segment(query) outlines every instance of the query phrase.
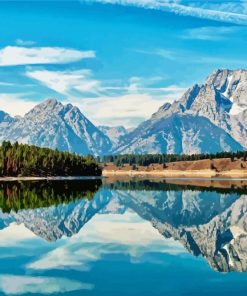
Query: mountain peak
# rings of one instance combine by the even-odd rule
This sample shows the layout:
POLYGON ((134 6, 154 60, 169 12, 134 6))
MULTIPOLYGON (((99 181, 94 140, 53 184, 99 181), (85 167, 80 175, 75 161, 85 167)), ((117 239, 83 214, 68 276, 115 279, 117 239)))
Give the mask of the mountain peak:
POLYGON ((56 98, 49 98, 39 104, 38 106, 48 107, 52 107, 51 108, 56 106, 58 105, 62 105, 61 101, 60 103, 56 98))
POLYGON ((54 98, 50 98, 42 102, 37 105, 26 114, 25 117, 27 118, 35 116, 39 116, 41 114, 45 114, 50 115, 55 113, 59 113, 63 107, 62 103, 58 101, 54 98))

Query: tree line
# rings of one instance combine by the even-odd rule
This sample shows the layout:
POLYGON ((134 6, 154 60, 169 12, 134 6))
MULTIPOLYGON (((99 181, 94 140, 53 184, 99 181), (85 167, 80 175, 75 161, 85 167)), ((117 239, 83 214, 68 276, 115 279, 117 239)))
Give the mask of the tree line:
POLYGON ((73 153, 65 152, 61 152, 57 150, 53 150, 48 148, 42 148, 31 145, 16 143, 12 144, 8 141, 4 141, 0 147, 0 176, 101 176, 102 171, 96 160, 91 156, 80 156, 73 153))
POLYGON ((103 157, 102 160, 103 163, 113 163, 117 166, 120 167, 126 164, 132 165, 147 166, 151 164, 164 164, 169 162, 190 161, 208 159, 213 160, 211 159, 230 158, 233 162, 235 158, 236 159, 240 159, 242 158, 245 162, 247 159, 247 151, 240 151, 236 152, 220 152, 213 154, 203 154, 205 153, 188 155, 184 154, 180 155, 181 154, 150 154, 136 155, 132 154, 116 155, 108 155, 103 157))

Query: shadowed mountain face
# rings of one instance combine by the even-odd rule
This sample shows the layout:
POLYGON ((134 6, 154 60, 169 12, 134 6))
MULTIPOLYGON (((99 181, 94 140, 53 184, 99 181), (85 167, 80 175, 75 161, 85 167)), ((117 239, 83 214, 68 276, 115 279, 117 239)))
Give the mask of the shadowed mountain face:
POLYGON ((34 233, 48 241, 55 241, 65 236, 69 237, 79 232, 87 222, 96 215, 107 214, 122 214, 127 210, 137 213, 140 217, 148 221, 166 238, 172 238, 179 241, 190 253, 196 256, 202 255, 208 262, 212 268, 218 271, 247 271, 247 204, 246 185, 235 188, 236 184, 228 184, 224 189, 221 185, 213 188, 202 183, 200 187, 194 185, 174 184, 163 182, 139 181, 106 183, 101 187, 101 180, 83 181, 69 181, 6 183, 0 183, 0 199, 1 203, 0 220, 0 229, 6 228, 12 223, 23 224, 34 233), (47 206, 42 202, 47 201, 47 206))

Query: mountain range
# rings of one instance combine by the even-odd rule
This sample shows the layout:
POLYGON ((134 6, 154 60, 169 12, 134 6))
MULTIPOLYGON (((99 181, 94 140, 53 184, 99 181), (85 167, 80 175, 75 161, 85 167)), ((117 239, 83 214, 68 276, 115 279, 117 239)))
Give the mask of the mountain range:
POLYGON ((214 71, 206 80, 204 84, 200 85, 196 84, 189 88, 180 99, 171 103, 166 103, 148 120, 131 130, 127 130, 122 126, 116 127, 96 126, 82 114, 78 108, 70 104, 64 105, 55 99, 48 99, 35 107, 23 117, 13 117, 0 110, 0 142, 7 140, 30 144, 83 154, 104 155, 108 154, 141 153, 174 153, 178 154, 211 153, 222 151, 238 151, 247 149, 247 70, 232 70, 224 69, 214 71))

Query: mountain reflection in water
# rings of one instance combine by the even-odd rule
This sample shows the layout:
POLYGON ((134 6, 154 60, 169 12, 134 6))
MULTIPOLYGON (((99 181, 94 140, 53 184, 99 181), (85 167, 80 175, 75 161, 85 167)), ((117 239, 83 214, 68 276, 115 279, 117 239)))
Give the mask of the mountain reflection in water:
MULTIPOLYGON (((41 181, 5 182, 0 183, 0 228, 2 233, 6 231, 15 225, 23 226, 32 233, 43 240, 49 242, 47 249, 54 243, 58 244, 67 237, 75 238, 86 232, 90 240, 86 242, 92 247, 94 231, 91 225, 86 231, 84 228, 90 220, 101 221, 96 227, 101 227, 102 233, 96 240, 106 240, 105 250, 94 249, 93 261, 98 259, 100 254, 122 252, 123 246, 139 238, 139 244, 146 249, 150 247, 150 240, 154 235, 154 241, 159 243, 158 251, 163 241, 166 246, 162 252, 166 252, 167 248, 172 252, 174 246, 184 253, 188 252, 197 257, 201 256, 206 259, 213 270, 221 272, 227 272, 234 271, 243 272, 247 271, 247 191, 246 182, 239 180, 207 180, 125 180, 121 181, 108 179, 104 180, 41 181), (131 226, 137 218, 144 222, 145 228, 136 228, 131 237, 130 232, 131 226), (115 241, 122 242, 116 251, 112 246, 115 241), (126 229, 124 222, 130 223, 126 229)), ((88 255, 83 254, 82 260, 74 263, 79 268, 88 261, 88 255)), ((66 253, 61 253, 65 266, 67 259, 71 265, 74 260, 66 258, 66 253)), ((33 268, 37 268, 38 261, 29 265, 33 268)), ((51 267, 54 260, 51 256, 50 261, 51 267)), ((138 252, 137 245, 134 252, 138 252)))

